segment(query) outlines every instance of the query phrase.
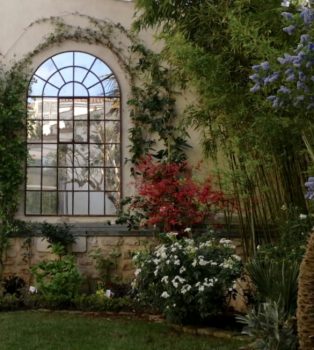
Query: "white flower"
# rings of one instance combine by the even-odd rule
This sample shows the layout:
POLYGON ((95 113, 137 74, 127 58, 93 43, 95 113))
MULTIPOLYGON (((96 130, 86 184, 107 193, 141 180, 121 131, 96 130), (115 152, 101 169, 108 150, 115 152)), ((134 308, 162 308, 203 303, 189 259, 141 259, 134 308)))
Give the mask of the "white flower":
POLYGON ((168 284, 169 280, 168 282, 168 276, 164 276, 163 278, 162 276, 161 282, 164 283, 168 284))
POLYGON ((192 266, 195 267, 196 267, 197 263, 197 261, 195 258, 192 263, 192 266))
POLYGON ((157 277, 159 271, 158 268, 154 271, 155 278, 156 277, 157 277))
POLYGON ((199 259, 199 265, 201 266, 205 266, 209 264, 209 262, 203 259, 199 259))
POLYGON ((241 257, 235 254, 232 255, 232 256, 235 260, 240 261, 242 260, 241 257))
POLYGON ((186 271, 186 268, 183 266, 182 266, 179 271, 181 274, 186 271))
POLYGON ((190 233, 191 232, 191 228, 189 227, 188 227, 184 229, 185 234, 186 233, 190 233))
POLYGON ((188 292, 192 287, 191 285, 187 284, 183 286, 181 290, 181 293, 184 294, 188 292))
POLYGON ((199 292, 203 292, 205 288, 203 287, 205 286, 199 286, 199 292))
POLYGON ((307 218, 307 215, 303 214, 300 214, 299 217, 302 221, 303 220, 307 218))
POLYGON ((37 293, 37 288, 33 286, 30 286, 29 288, 29 292, 32 294, 37 293))
POLYGON ((161 295, 161 297, 166 299, 170 297, 170 296, 165 290, 161 295))
POLYGON ((166 234, 168 237, 174 237, 178 236, 178 232, 170 232, 166 234))
POLYGON ((142 272, 140 271, 142 271, 139 267, 138 269, 136 269, 134 273, 136 277, 137 276, 142 272))
POLYGON ((160 260, 161 259, 153 259, 154 264, 157 265, 159 264, 160 260))
POLYGON ((178 259, 174 261, 174 265, 180 265, 180 260, 178 259))
POLYGON ((217 266, 218 264, 218 263, 214 261, 210 261, 210 265, 213 266, 217 266))

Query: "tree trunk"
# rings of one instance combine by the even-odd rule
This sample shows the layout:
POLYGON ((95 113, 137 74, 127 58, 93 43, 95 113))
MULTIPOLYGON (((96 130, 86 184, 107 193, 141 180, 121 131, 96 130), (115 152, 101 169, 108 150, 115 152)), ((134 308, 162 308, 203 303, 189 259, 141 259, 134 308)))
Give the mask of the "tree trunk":
POLYGON ((298 331, 300 350, 314 350, 314 232, 312 232, 308 242, 306 252, 300 266, 299 280, 298 297, 297 317, 298 331))

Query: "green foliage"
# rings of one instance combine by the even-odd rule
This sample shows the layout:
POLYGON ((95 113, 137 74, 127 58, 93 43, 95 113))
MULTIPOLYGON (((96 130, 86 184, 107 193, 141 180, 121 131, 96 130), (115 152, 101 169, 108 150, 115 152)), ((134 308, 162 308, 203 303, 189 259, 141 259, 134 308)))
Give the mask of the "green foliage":
POLYGON ((275 301, 272 301, 263 303, 258 306, 257 310, 252 310, 245 316, 237 316, 237 320, 245 326, 243 333, 253 338, 254 342, 251 345, 253 349, 260 350, 293 350, 297 349, 296 320, 292 318, 287 318, 285 313, 275 301))
POLYGON ((59 256, 65 255, 68 251, 69 245, 75 242, 75 238, 73 234, 70 230, 71 226, 65 223, 61 225, 55 224, 51 224, 44 222, 41 226, 41 233, 45 239, 46 238, 49 243, 48 247, 52 248, 53 253, 57 254, 59 256))
POLYGON ((46 297, 54 300, 54 298, 62 298, 69 301, 78 294, 82 279, 78 270, 73 256, 66 255, 61 260, 43 261, 32 267, 31 271, 35 278, 37 287, 40 293, 46 297))
POLYGON ((231 241, 224 239, 218 241, 212 238, 195 241, 191 239, 185 239, 177 240, 170 232, 167 242, 158 246, 151 252, 140 252, 135 255, 134 260, 137 267, 134 287, 138 297, 141 301, 158 309, 171 321, 177 323, 190 323, 203 321, 210 317, 224 313, 227 305, 227 297, 232 295, 234 282, 241 274, 241 260, 235 253, 231 241))

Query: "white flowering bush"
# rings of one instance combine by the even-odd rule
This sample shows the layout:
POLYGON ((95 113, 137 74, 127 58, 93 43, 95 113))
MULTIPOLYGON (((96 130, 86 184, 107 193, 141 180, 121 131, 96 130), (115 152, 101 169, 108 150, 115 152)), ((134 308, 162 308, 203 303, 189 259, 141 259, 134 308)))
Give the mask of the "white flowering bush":
POLYGON ((132 285, 140 300, 156 307, 172 322, 183 323, 199 322, 215 315, 223 313, 227 305, 227 298, 234 290, 236 279, 240 276, 242 267, 241 258, 235 254, 235 248, 230 240, 224 239, 219 240, 212 238, 197 240, 185 238, 177 240, 174 234, 169 233, 167 242, 158 246, 151 252, 140 252, 135 255, 134 259, 137 269, 135 273, 136 277, 132 285))

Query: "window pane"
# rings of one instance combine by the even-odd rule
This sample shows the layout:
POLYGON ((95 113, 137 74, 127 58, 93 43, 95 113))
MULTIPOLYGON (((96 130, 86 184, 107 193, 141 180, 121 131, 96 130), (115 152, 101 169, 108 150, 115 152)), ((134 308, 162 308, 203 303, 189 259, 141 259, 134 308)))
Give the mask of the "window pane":
POLYGON ((106 143, 119 143, 120 141, 120 124, 119 122, 107 121, 109 122, 105 122, 105 129, 106 139, 105 137, 106 143))
POLYGON ((42 192, 42 214, 51 215, 56 215, 57 213, 57 192, 42 192))
POLYGON ((58 192, 58 213, 61 215, 71 215, 73 214, 72 209, 72 198, 73 192, 58 192))
POLYGON ((43 119, 52 120, 56 120, 57 118, 57 99, 55 98, 44 98, 43 101, 43 119))
POLYGON ((94 61, 95 59, 95 57, 91 55, 85 53, 79 52, 75 52, 74 57, 74 64, 77 66, 85 67, 85 68, 89 69, 94 61))
POLYGON ((40 121, 34 121, 32 120, 28 122, 28 130, 27 141, 31 143, 37 143, 41 142, 42 128, 42 122, 40 121))
POLYGON ((61 53, 54 56, 52 58, 57 67, 60 69, 66 66, 70 66, 73 65, 73 52, 63 52, 65 53, 61 53))
POLYGON ((74 165, 75 167, 79 167, 88 166, 88 145, 83 144, 77 144, 79 145, 74 145, 74 165))
POLYGON ((83 82, 86 87, 88 88, 98 83, 99 83, 99 79, 92 73, 89 73, 86 77, 83 82))
POLYGON ((88 215, 88 192, 74 192, 74 215, 88 215))
POLYGON ((91 191, 100 191, 104 190, 104 169, 102 168, 90 168, 90 172, 89 189, 91 191))
POLYGON ((104 143, 105 139, 104 130, 104 122, 100 121, 92 121, 94 122, 90 122, 90 143, 104 143))
POLYGON ((91 71, 95 73, 98 77, 102 79, 106 77, 107 75, 112 74, 112 73, 108 66, 101 61, 102 60, 97 59, 93 65, 91 71))
POLYGON ((120 169, 118 168, 107 168, 105 169, 106 175, 106 190, 109 191, 119 191, 120 189, 120 169))
POLYGON ((29 95, 32 96, 42 96, 43 94, 43 90, 46 82, 38 77, 34 76, 33 76, 31 81, 29 95))
POLYGON ((87 108, 88 102, 87 104, 87 99, 75 99, 74 102, 74 118, 77 120, 87 120, 88 118, 88 112, 87 108))
POLYGON ((57 72, 49 79, 49 83, 50 83, 59 88, 61 88, 65 82, 64 81, 61 76, 59 72, 57 72))
POLYGON ((73 100, 71 99, 59 99, 59 119, 65 120, 69 120, 73 119, 73 100))
POLYGON ((73 166, 73 145, 69 144, 60 144, 58 150, 58 161, 59 166, 63 167, 64 166, 73 166))
POLYGON ((74 190, 88 190, 88 168, 74 168, 74 190))
POLYGON ((43 160, 43 165, 46 166, 56 166, 57 162, 57 144, 43 144, 43 156, 42 154, 43 160))
POLYGON ((104 166, 104 145, 100 144, 90 145, 90 166, 98 167, 100 166, 104 166))
POLYGON ((59 141, 62 142, 72 142, 73 140, 73 123, 72 121, 64 120, 60 120, 59 125, 59 141))
POLYGON ((117 82, 115 78, 111 77, 111 78, 104 80, 102 83, 105 93, 106 96, 113 96, 111 97, 119 96, 119 88, 117 82))
POLYGON ((41 193, 42 192, 37 191, 31 192, 27 191, 26 194, 26 214, 28 214, 39 215, 40 213, 41 193))
POLYGON ((27 115, 28 119, 41 119, 42 115, 42 98, 28 98, 27 109, 27 115))
POLYGON ((27 164, 33 166, 40 166, 41 164, 41 145, 30 145, 29 143, 28 148, 28 155, 27 164))
POLYGON ((109 193, 105 193, 105 201, 106 215, 116 215, 120 205, 120 193, 116 192, 107 192, 109 193))
POLYGON ((47 83, 44 88, 44 90, 43 95, 46 96, 57 96, 59 91, 57 88, 48 83, 47 83))
POLYGON ((104 215, 104 193, 102 192, 91 192, 90 195, 90 214, 93 215, 104 215))
POLYGON ((86 121, 75 121, 74 124, 74 142, 78 142, 83 143, 88 141, 88 126, 86 121))
POLYGON ((106 113, 105 118, 108 119, 114 119, 112 120, 120 119, 120 99, 106 99, 105 104, 105 109, 106 113))
POLYGON ((70 192, 73 188, 73 169, 71 168, 59 168, 58 171, 58 190, 70 190, 70 192))
POLYGON ((30 190, 40 190, 41 188, 41 168, 28 168, 27 171, 27 189, 30 190))
POLYGON ((73 96, 74 90, 74 85, 73 83, 69 83, 65 85, 59 90, 59 96, 66 96, 70 97, 73 96))
POLYGON ((45 190, 56 190, 57 188, 57 169, 55 168, 43 168, 42 179, 42 189, 45 190))
MULTIPOLYGON (((65 82, 72 82, 73 80, 74 74, 73 76, 74 72, 74 71, 73 67, 67 67, 69 68, 65 68, 61 70, 60 69, 60 74, 61 74, 65 82)), ((71 92, 70 96, 74 93, 72 92, 71 92)))
POLYGON ((91 96, 104 96, 104 92, 103 87, 101 83, 99 83, 95 85, 88 89, 90 97, 91 96))
POLYGON ((119 167, 120 165, 120 149, 119 145, 105 145, 105 165, 109 167, 119 167))
POLYGON ((87 90, 82 84, 74 83, 74 96, 88 96, 88 92, 87 90))
POLYGON ((43 142, 48 143, 56 143, 57 141, 57 121, 43 121, 43 142))
POLYGON ((35 74, 42 78, 46 80, 57 70, 51 59, 49 59, 41 65, 38 69, 35 74))
POLYGON ((87 69, 79 68, 80 67, 75 67, 74 70, 74 79, 76 82, 80 82, 81 83, 85 77, 87 75, 88 71, 87 69))
POLYGON ((91 98, 90 101, 90 118, 91 120, 96 119, 104 119, 104 99, 102 98, 91 98))

